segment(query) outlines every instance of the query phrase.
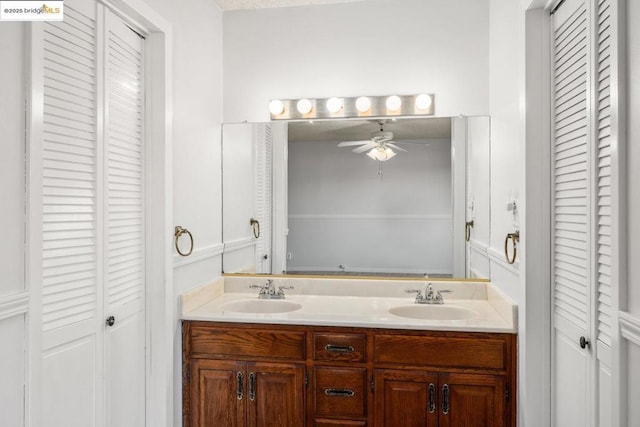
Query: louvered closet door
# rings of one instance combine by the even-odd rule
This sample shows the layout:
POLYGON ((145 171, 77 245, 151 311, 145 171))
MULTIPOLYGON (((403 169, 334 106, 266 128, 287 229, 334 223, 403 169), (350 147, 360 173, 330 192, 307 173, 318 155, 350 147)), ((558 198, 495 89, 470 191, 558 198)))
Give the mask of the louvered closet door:
POLYGON ((42 418, 44 426, 143 426, 145 405, 144 239, 143 130, 143 40, 103 6, 91 0, 65 0, 65 21, 43 23, 43 88, 44 102, 42 156, 42 345, 43 349, 42 390, 35 383, 32 393, 42 393, 42 418), (115 319, 112 327, 104 320, 111 315, 115 319))
POLYGON ((105 49, 105 97, 106 101, 104 158, 105 164, 105 264, 104 268, 105 286, 105 317, 113 316, 115 323, 106 330, 105 343, 106 403, 106 425, 115 427, 144 426, 145 365, 144 302, 145 276, 144 223, 144 168, 143 153, 144 109, 143 77, 144 61, 143 56, 144 40, 108 10, 106 14, 105 49))
POLYGON ((558 427, 589 425, 591 376, 589 351, 578 344, 581 336, 589 337, 591 320, 590 225, 590 179, 588 86, 590 75, 589 66, 590 56, 587 6, 583 0, 567 0, 553 15, 552 49, 553 55, 552 79, 554 116, 552 122, 553 139, 552 154, 552 243, 553 327, 553 376, 554 398, 553 403, 554 425, 558 427))
POLYGON ((42 418, 44 426, 86 427, 95 425, 99 415, 96 403, 102 398, 100 382, 102 324, 100 302, 99 259, 101 255, 99 213, 101 209, 99 173, 100 169, 97 110, 99 69, 98 64, 98 17, 95 1, 65 1, 65 22, 44 22, 43 81, 44 108, 42 152, 43 197, 42 202, 42 341, 43 350, 42 373, 42 418))

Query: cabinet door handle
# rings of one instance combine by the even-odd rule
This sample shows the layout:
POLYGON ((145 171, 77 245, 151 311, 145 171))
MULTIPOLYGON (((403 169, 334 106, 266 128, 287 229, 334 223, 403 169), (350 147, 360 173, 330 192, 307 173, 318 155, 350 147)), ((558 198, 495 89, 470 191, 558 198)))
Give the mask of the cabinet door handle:
POLYGON ((243 373, 239 371, 238 371, 236 376, 237 384, 237 399, 242 401, 243 397, 243 373))
POLYGON ((256 390, 255 383, 256 375, 252 372, 250 373, 249 374, 249 399, 250 401, 254 401, 256 396, 256 390))
POLYGON ((448 414, 450 409, 449 402, 449 386, 445 383, 442 387, 442 396, 443 400, 442 405, 442 412, 445 416, 448 414))
POLYGON ((434 413, 436 409, 436 405, 435 398, 436 388, 435 384, 431 383, 429 385, 429 405, 428 409, 429 413, 434 413))
POLYGON ((324 349, 329 352, 342 353, 351 353, 355 351, 354 347, 349 345, 350 346, 343 346, 331 344, 326 344, 328 345, 325 345, 324 349))
POLYGON ((324 392, 327 396, 336 397, 353 397, 355 396, 355 392, 353 390, 349 389, 344 389, 328 388, 324 390, 324 392))

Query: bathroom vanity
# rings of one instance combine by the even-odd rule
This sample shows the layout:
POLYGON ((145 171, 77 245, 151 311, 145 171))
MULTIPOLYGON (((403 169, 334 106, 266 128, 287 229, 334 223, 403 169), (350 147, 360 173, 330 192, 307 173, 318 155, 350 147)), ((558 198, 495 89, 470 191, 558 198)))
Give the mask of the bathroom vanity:
POLYGON ((426 288, 426 282, 396 281, 384 284, 380 281, 319 279, 275 279, 279 286, 294 286, 282 300, 261 300, 247 287, 263 279, 226 277, 217 290, 199 291, 183 298, 183 415, 185 426, 380 426, 515 426, 516 344, 515 306, 490 283, 433 283, 434 290, 453 289, 442 304, 414 304, 414 297, 405 293, 413 288, 426 288))

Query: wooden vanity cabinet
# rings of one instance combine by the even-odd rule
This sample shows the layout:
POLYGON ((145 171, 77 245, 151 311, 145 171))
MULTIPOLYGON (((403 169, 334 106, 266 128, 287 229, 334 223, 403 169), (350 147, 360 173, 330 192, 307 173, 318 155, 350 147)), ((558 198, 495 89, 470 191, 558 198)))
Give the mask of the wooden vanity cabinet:
POLYGON ((505 377, 497 376, 470 374, 440 374, 431 372, 409 371, 384 369, 376 370, 375 377, 376 388, 375 399, 375 427, 392 427, 401 425, 405 427, 422 427, 426 426, 455 427, 459 426, 472 427, 504 427, 507 420, 504 402, 505 377))
POLYGON ((197 427, 266 427, 270 426, 299 427, 305 425, 305 357, 306 333, 301 330, 282 330, 225 325, 215 325, 208 322, 183 322, 183 425, 197 427))
POLYGON ((188 427, 216 426, 287 427, 398 427, 424 426, 455 427, 515 427, 515 400, 510 390, 515 390, 516 354, 516 334, 460 333, 433 331, 402 331, 375 329, 227 323, 183 321, 183 426, 188 427))

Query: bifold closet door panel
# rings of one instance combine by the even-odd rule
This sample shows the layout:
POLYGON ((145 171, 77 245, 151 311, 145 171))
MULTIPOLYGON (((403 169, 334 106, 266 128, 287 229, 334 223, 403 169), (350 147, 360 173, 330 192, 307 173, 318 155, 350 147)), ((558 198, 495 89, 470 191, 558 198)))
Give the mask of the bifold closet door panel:
POLYGON ((145 367, 145 336, 144 295, 145 285, 144 206, 144 40, 111 11, 105 10, 105 135, 104 154, 105 174, 104 178, 105 192, 104 200, 105 212, 104 233, 105 249, 104 284, 105 316, 114 318, 114 325, 105 329, 106 425, 119 427, 144 425, 145 367))
POLYGON ((42 328, 42 382, 32 393, 42 393, 42 418, 44 426, 84 426, 95 425, 99 410, 96 403, 101 399, 99 372, 101 360, 101 344, 99 288, 100 227, 98 220, 100 205, 98 118, 98 88, 100 73, 98 65, 99 39, 99 18, 95 1, 65 1, 64 22, 43 22, 42 31, 43 119, 42 138, 42 264, 41 289, 33 290, 41 292, 42 328))

